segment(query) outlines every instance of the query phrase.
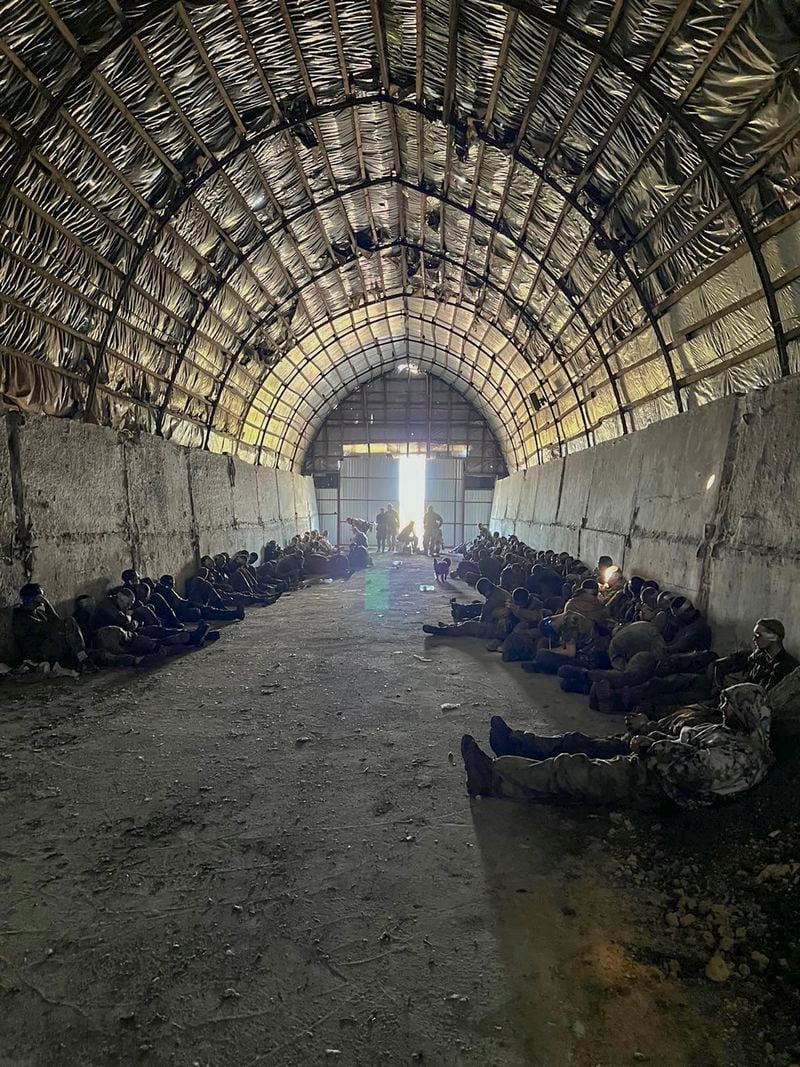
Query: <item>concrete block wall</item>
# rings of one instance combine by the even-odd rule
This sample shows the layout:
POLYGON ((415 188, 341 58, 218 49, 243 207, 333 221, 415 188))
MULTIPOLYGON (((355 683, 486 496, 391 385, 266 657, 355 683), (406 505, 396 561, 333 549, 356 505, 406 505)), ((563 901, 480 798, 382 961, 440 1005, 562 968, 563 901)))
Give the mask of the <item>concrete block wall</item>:
POLYGON ((627 573, 655 577, 668 588, 688 594, 708 613, 719 649, 750 641, 753 622, 760 616, 781 617, 787 626, 789 648, 800 651, 800 379, 791 378, 745 396, 728 397, 592 449, 516 473, 497 483, 492 508, 492 528, 516 534, 535 547, 569 551, 591 564, 601 554, 611 554, 627 573))
POLYGON ((1 415, 0 458, 0 661, 14 656, 10 633, 10 612, 20 586, 29 579, 42 583, 54 604, 71 610, 71 602, 79 592, 98 594, 117 582, 123 569, 133 566, 155 578, 168 571, 181 581, 196 565, 201 554, 246 547, 259 552, 268 539, 284 540, 317 524, 314 480, 289 472, 255 467, 230 457, 178 447, 146 434, 134 439, 107 428, 10 411, 1 415))

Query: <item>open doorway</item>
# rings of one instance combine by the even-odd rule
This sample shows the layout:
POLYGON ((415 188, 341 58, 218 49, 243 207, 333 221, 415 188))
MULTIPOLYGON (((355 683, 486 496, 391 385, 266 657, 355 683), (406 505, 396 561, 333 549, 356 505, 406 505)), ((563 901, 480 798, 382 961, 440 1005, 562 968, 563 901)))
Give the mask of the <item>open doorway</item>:
POLYGON ((415 524, 415 530, 421 543, 423 535, 423 518, 425 507, 426 481, 426 458, 422 454, 399 457, 399 509, 401 528, 413 520, 415 524))

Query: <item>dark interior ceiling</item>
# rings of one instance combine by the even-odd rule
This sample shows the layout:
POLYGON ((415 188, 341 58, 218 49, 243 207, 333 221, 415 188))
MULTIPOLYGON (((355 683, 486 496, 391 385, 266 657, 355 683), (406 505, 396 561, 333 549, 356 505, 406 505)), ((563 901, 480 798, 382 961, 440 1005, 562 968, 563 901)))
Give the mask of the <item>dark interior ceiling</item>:
POLYGON ((137 425, 182 444, 235 453, 253 462, 299 468, 323 415, 360 384, 410 358, 464 393, 485 414, 512 469, 626 432, 732 390, 758 386, 797 369, 800 275, 796 219, 800 214, 800 9, 794 0, 518 0, 210 0, 175 4, 156 0, 0 0, 0 260, 2 395, 21 406, 116 425, 137 425))

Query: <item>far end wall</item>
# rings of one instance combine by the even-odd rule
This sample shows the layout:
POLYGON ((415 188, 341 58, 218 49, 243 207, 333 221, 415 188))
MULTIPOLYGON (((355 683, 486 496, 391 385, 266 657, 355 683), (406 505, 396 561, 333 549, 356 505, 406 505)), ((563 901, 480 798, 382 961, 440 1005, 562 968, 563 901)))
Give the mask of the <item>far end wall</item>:
POLYGON ((119 581, 122 570, 132 566, 154 578, 172 572, 180 583, 196 566, 201 555, 245 547, 259 553, 268 539, 285 540, 318 524, 313 479, 288 472, 256 467, 227 456, 178 447, 150 435, 127 436, 107 428, 78 422, 7 412, 0 421, 0 661, 14 653, 10 640, 10 611, 22 583, 31 580, 42 583, 54 604, 71 609, 71 601, 82 591, 97 595, 119 581))
POLYGON ((800 379, 792 378, 744 396, 729 397, 594 448, 514 474, 497 483, 492 506, 492 528, 517 535, 535 547, 570 552, 590 564, 601 554, 612 555, 626 573, 655 578, 668 588, 689 595, 708 614, 718 650, 750 641, 753 623, 759 616, 780 617, 787 627, 789 648, 800 652, 800 379))

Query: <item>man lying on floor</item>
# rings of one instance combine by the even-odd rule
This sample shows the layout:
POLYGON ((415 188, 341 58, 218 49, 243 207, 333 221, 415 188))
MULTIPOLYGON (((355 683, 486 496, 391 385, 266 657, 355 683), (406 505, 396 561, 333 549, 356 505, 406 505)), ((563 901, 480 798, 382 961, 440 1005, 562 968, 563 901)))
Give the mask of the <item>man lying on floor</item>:
POLYGON ((506 638, 511 624, 510 605, 511 599, 508 593, 500 587, 492 583, 488 578, 481 577, 475 588, 485 599, 479 618, 449 625, 423 625, 422 629, 426 634, 444 637, 472 637, 485 638, 502 641, 506 638))
POLYGON ((592 804, 652 806, 666 797, 685 809, 703 806, 748 791, 764 779, 774 759, 770 745, 770 714, 762 687, 747 682, 724 690, 720 702, 722 721, 682 727, 677 738, 655 733, 628 740, 628 752, 617 751, 620 739, 582 738, 578 735, 564 735, 563 739, 529 737, 510 730, 502 720, 493 720, 491 742, 499 756, 493 760, 481 750, 471 735, 464 735, 461 744, 469 795, 540 801, 572 800, 592 804), (541 753, 543 759, 510 753, 521 752, 541 753))

